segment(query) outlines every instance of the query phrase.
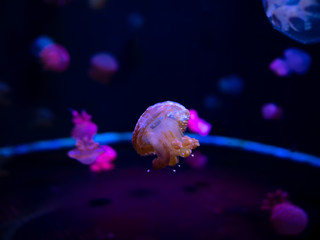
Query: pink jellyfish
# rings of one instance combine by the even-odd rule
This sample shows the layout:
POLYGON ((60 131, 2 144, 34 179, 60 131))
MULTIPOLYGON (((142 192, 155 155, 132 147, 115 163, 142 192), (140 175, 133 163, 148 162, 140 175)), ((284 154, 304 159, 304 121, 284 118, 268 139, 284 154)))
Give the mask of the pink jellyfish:
POLYGON ((289 48, 284 51, 284 58, 277 58, 271 62, 269 66, 270 70, 280 77, 289 76, 294 73, 301 75, 302 75, 308 72, 310 68, 312 60, 311 61, 311 56, 306 52, 302 50, 295 48, 289 48))
POLYGON ((274 103, 267 103, 262 106, 261 113, 264 119, 269 120, 277 120, 281 119, 283 111, 281 107, 280 107, 274 103))
POLYGON ((197 111, 193 109, 191 109, 189 110, 190 114, 190 118, 188 124, 188 129, 192 132, 197 133, 200 135, 204 136, 208 135, 211 129, 211 124, 207 122, 203 119, 199 118, 197 111))
POLYGON ((115 150, 111 147, 106 145, 101 146, 101 147, 104 151, 102 154, 97 157, 95 162, 94 163, 90 165, 90 170, 93 172, 97 172, 113 170, 115 167, 113 163, 113 161, 117 158, 117 154, 115 150))
POLYGON ((91 116, 84 111, 82 111, 80 115, 76 110, 72 110, 73 119, 74 127, 71 133, 72 137, 76 140, 76 148, 68 152, 68 156, 77 160, 84 164, 91 164, 96 161, 97 157, 101 155, 105 150, 97 143, 92 139, 97 132, 98 128, 96 124, 91 121, 91 116))
POLYGON ((105 84, 109 83, 113 75, 118 71, 119 67, 119 66, 118 62, 114 56, 108 53, 99 53, 93 56, 92 55, 91 61, 90 59, 91 64, 89 72, 89 76, 93 79, 100 82, 105 84))
POLYGON ((267 198, 263 201, 262 206, 262 210, 269 211, 271 212, 270 220, 274 228, 278 234, 289 236, 294 236, 299 234, 307 227, 308 221, 308 215, 304 210, 297 206, 292 204, 288 199, 288 193, 282 191, 282 190, 278 190, 274 193, 268 193, 267 198))
POLYGON ((48 45, 41 50, 39 56, 45 70, 57 72, 61 72, 65 71, 68 67, 70 62, 70 57, 68 51, 62 46, 54 43, 49 45, 48 45))
POLYGON ((72 110, 73 119, 72 122, 74 123, 74 127, 72 130, 71 135, 74 139, 78 140, 85 139, 92 139, 96 133, 97 133, 98 129, 97 125, 91 121, 92 116, 86 113, 86 111, 82 111, 81 114, 77 111, 76 110, 72 110))

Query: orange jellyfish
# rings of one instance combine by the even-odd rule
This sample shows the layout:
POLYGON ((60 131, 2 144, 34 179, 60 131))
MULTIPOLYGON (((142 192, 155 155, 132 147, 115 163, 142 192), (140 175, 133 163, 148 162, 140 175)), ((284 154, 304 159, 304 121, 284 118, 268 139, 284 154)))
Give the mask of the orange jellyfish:
POLYGON ((139 119, 135 127, 132 139, 133 146, 138 153, 143 156, 154 154, 158 155, 153 161, 153 167, 156 169, 160 169, 168 166, 174 166, 179 162, 177 157, 188 157, 194 149, 200 145, 198 140, 187 136, 184 136, 183 133, 186 129, 189 120, 190 114, 188 110, 185 107, 178 103, 170 101, 165 101, 167 102, 158 103, 152 106, 148 107, 139 119))

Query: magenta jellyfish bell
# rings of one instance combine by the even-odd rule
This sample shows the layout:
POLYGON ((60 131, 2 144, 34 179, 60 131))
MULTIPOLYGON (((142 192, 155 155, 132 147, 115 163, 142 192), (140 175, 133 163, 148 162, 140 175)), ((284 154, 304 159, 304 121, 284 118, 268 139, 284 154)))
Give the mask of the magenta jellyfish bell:
POLYGON ((64 72, 68 67, 70 63, 70 57, 68 51, 62 46, 58 44, 54 43, 50 44, 42 49, 39 55, 41 61, 43 65, 45 70, 57 72, 64 72))
POLYGON ((108 53, 99 53, 97 54, 93 55, 90 61, 91 65, 90 67, 89 74, 91 78, 102 83, 109 83, 113 75, 118 71, 119 67, 119 66, 118 62, 114 56, 108 53))

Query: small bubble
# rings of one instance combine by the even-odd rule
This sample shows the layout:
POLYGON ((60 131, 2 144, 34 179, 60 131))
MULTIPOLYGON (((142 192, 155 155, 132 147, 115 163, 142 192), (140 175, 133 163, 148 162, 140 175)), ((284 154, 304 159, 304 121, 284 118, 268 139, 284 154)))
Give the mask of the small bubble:
POLYGON ((194 154, 191 154, 191 157, 194 157, 194 154))
POLYGON ((178 167, 180 168, 181 166, 179 163, 178 167))
POLYGON ((147 173, 150 173, 151 170, 149 169, 147 169, 147 173))
POLYGON ((173 169, 174 174, 176 171, 176 169, 173 169))

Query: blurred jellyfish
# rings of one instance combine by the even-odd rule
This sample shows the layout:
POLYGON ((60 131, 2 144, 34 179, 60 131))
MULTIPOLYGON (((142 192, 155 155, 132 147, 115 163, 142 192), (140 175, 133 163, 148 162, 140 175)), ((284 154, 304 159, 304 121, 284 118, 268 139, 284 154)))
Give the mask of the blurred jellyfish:
POLYGON ((311 43, 315 43, 320 41, 320 4, 318 0, 262 0, 266 15, 271 23, 275 29, 291 38, 292 39, 305 44, 311 43))
POLYGON ((140 29, 144 24, 144 19, 140 13, 137 12, 133 12, 129 14, 128 18, 128 22, 131 27, 135 29, 140 29))
POLYGON ((76 110, 72 110, 73 119, 74 127, 71 133, 72 137, 76 140, 76 148, 68 152, 68 156, 79 161, 84 164, 90 164, 94 163, 99 156, 105 152, 105 149, 93 140, 94 135, 96 134, 98 129, 96 124, 91 121, 91 116, 84 111, 82 111, 80 115, 76 110))
POLYGON ((90 165, 90 170, 93 172, 109 171, 114 169, 115 167, 113 163, 113 161, 117 158, 117 154, 115 150, 111 147, 106 145, 101 146, 101 147, 104 151, 102 154, 97 157, 95 162, 94 163, 90 165))
POLYGON ((76 110, 72 110, 72 115, 73 117, 72 122, 74 123, 74 127, 72 130, 71 135, 74 139, 79 140, 86 138, 87 139, 92 139, 96 133, 97 133, 98 129, 97 125, 91 121, 92 116, 86 113, 86 111, 82 111, 81 114, 77 111, 76 110))
POLYGON ((53 122, 54 114, 49 108, 42 107, 44 108, 40 108, 36 109, 35 113, 34 124, 35 127, 48 128, 53 126, 53 122))
POLYGON ((62 46, 54 43, 47 46, 40 52, 40 59, 43 65, 45 70, 57 72, 61 72, 66 71, 68 67, 70 62, 70 57, 68 51, 62 46))
POLYGON ((190 118, 188 124, 188 129, 192 132, 197 133, 200 135, 204 136, 208 135, 211 130, 212 127, 210 123, 207 122, 203 119, 199 118, 197 111, 193 109, 191 109, 189 110, 190 114, 190 118))
POLYGON ((89 0, 88 3, 89 3, 89 7, 92 9, 99 10, 99 9, 103 9, 106 5, 107 0, 89 0))
POLYGON ((274 193, 268 193, 267 198, 263 201, 262 206, 262 210, 271 212, 270 220, 276 232, 281 235, 290 236, 294 236, 299 234, 307 227, 308 221, 308 215, 304 210, 297 206, 292 204, 289 200, 288 193, 281 191, 283 190, 278 190, 274 193))
POLYGON ((91 64, 89 72, 89 76, 93 79, 102 83, 109 83, 113 75, 118 71, 119 67, 119 66, 118 62, 114 56, 108 53, 100 53, 93 55, 90 61, 91 64))
POLYGON ((0 106, 7 106, 12 104, 11 99, 10 100, 9 95, 11 91, 11 87, 5 83, 4 82, 0 82, 0 106))
POLYGON ((270 67, 269 65, 270 70, 274 72, 277 75, 281 77, 285 76, 289 76, 293 73, 297 74, 302 75, 308 72, 310 68, 312 60, 311 61, 311 56, 306 52, 302 50, 295 48, 289 48, 284 51, 284 58, 277 58, 271 62, 270 67))
POLYGON ((221 78, 218 82, 218 87, 221 92, 226 94, 233 95, 237 95, 241 94, 244 89, 244 84, 243 79, 236 75, 232 75, 221 78))
POLYGON ((203 154, 198 151, 195 151, 192 155, 186 158, 185 161, 191 168, 196 169, 200 169, 204 168, 207 164, 208 162, 208 158, 207 156, 203 154))
POLYGON ((158 156, 153 161, 153 167, 156 169, 160 169, 169 166, 174 166, 179 162, 178 157, 188 157, 193 152, 191 151, 200 145, 197 139, 183 135, 183 132, 186 130, 190 115, 189 111, 185 107, 178 103, 170 101, 166 101, 150 106, 141 116, 136 124, 132 138, 133 146, 138 153, 143 156, 148 155, 155 154, 158 156))
POLYGON ((221 107, 222 103, 220 98, 213 94, 211 94, 206 96, 205 96, 203 100, 203 104, 205 108, 211 110, 216 109, 221 107))
POLYGON ((283 112, 282 108, 277 105, 274 103, 268 103, 263 105, 261 111, 262 117, 266 120, 277 120, 281 119, 283 112))
POLYGON ((52 39, 46 36, 41 36, 37 38, 36 38, 32 44, 31 47, 31 51, 34 56, 38 58, 43 66, 44 69, 48 71, 61 72, 65 71, 68 67, 70 63, 70 56, 68 52, 64 47, 60 45, 55 43, 52 39))

